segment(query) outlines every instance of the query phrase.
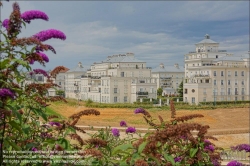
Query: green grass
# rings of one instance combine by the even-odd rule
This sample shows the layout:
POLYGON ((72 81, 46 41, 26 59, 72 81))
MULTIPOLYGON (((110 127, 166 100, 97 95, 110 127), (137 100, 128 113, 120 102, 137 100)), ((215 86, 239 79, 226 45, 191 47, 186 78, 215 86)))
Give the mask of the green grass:
POLYGON ((51 108, 50 107, 46 107, 45 111, 47 111, 45 112, 49 114, 47 115, 57 115, 57 116, 65 118, 66 117, 64 117, 60 114, 55 111, 51 108))

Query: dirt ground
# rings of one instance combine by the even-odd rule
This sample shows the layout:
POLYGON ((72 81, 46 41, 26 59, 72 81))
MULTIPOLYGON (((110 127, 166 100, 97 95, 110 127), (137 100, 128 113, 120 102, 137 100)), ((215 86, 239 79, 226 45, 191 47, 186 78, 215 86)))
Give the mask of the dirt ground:
MULTIPOLYGON (((225 109, 203 110, 176 110, 176 117, 180 116, 192 114, 201 114, 205 117, 191 120, 190 122, 196 122, 205 125, 209 125, 211 131, 223 130, 234 131, 245 129, 245 130, 249 130, 250 122, 250 112, 249 108, 229 108, 225 109)), ((105 126, 118 127, 121 120, 125 120, 129 126, 144 128, 148 128, 148 126, 143 118, 141 114, 134 114, 134 109, 116 108, 99 108, 95 110, 100 111, 100 116, 83 116, 77 125, 92 126, 105 126)), ((220 140, 213 142, 217 145, 223 147, 229 147, 237 144, 244 143, 249 143, 249 133, 239 134, 219 135, 215 136, 220 140)), ((51 108, 55 110, 62 115, 68 117, 73 114, 86 109, 90 109, 83 106, 77 106, 55 105, 51 105, 51 108)), ((154 109, 156 110, 149 110, 149 113, 156 119, 155 123, 159 123, 158 115, 162 116, 164 120, 170 120, 171 112, 166 110, 154 109)))

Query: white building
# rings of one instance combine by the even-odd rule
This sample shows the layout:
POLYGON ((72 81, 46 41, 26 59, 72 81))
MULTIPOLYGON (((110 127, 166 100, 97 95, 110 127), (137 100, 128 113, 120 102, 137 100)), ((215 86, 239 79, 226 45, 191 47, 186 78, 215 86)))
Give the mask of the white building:
POLYGON ((84 100, 90 99, 96 102, 105 103, 125 103, 127 102, 132 103, 142 98, 157 98, 157 88, 156 79, 151 77, 151 68, 146 67, 146 62, 136 59, 133 53, 126 53, 128 54, 123 54, 108 56, 106 60, 99 63, 94 63, 88 71, 86 76, 82 76, 81 81, 81 99, 84 100))
POLYGON ((183 66, 179 66, 177 63, 173 66, 164 66, 164 65, 162 62, 160 65, 152 70, 152 76, 153 78, 157 78, 157 89, 160 88, 164 89, 163 90, 163 95, 168 94, 177 94, 178 92, 179 84, 183 81, 184 77, 184 68, 183 66))
POLYGON ((75 68, 68 70, 65 74, 65 97, 67 98, 71 98, 80 99, 81 83, 81 76, 87 74, 87 68, 82 66, 82 64, 80 61, 77 66, 75 68))
POLYGON ((196 46, 196 52, 190 52, 185 55, 185 78, 183 91, 184 91, 183 97, 185 102, 193 103, 198 104, 199 102, 212 101, 228 101, 245 100, 249 100, 249 55, 239 56, 233 56, 233 54, 229 53, 225 50, 219 50, 219 43, 216 42, 210 39, 209 35, 205 35, 205 39, 194 45, 196 46))

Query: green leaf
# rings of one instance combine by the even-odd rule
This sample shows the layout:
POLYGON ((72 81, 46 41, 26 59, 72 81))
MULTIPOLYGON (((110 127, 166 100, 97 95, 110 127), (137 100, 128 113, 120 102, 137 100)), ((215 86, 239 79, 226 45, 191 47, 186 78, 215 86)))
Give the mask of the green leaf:
POLYGON ((12 127, 16 129, 21 133, 22 133, 22 131, 20 127, 20 124, 19 124, 14 121, 10 121, 9 123, 12 127))
POLYGON ((122 144, 124 145, 120 145, 116 147, 115 147, 112 153, 113 155, 119 152, 120 151, 126 151, 128 149, 132 149, 133 148, 132 144, 122 144))
POLYGON ((46 122, 47 120, 47 116, 46 112, 45 114, 43 110, 34 108, 29 108, 32 109, 35 114, 36 112, 36 115, 40 115, 46 122))
POLYGON ((191 148, 190 151, 190 157, 194 157, 198 150, 198 148, 191 148))
POLYGON ((129 166, 126 161, 120 161, 119 164, 121 166, 129 166))
POLYGON ((27 66, 29 64, 27 62, 19 59, 13 59, 13 61, 18 63, 19 64, 23 66, 27 66))
POLYGON ((4 138, 4 143, 5 143, 11 146, 14 150, 19 151, 21 150, 21 147, 20 147, 13 142, 11 142, 7 137, 5 140, 4 138))
POLYGON ((8 64, 10 63, 10 59, 4 59, 4 60, 0 62, 0 70, 5 69, 8 64))
POLYGON ((158 164, 156 165, 161 165, 157 158, 156 158, 149 154, 148 157, 149 155, 149 162, 151 160, 152 162, 152 160, 156 162, 158 164))
POLYGON ((175 165, 175 162, 173 156, 166 154, 164 154, 164 158, 168 161, 171 162, 172 165, 175 165))
POLYGON ((142 151, 145 149, 145 145, 146 146, 148 142, 146 142, 148 141, 144 142, 141 144, 140 145, 138 149, 138 152, 139 154, 143 152, 142 151))
POLYGON ((60 138, 58 141, 63 147, 64 149, 68 149, 69 147, 69 143, 70 145, 69 141, 64 138, 60 138))

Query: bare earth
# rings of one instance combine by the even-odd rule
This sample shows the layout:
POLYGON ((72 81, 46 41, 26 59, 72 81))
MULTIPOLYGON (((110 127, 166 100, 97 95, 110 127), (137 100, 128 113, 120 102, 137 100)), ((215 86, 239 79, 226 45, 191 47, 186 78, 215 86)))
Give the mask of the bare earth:
MULTIPOLYGON (((190 122, 196 122, 205 125, 209 125, 210 127, 209 131, 225 131, 232 131, 234 134, 241 130, 249 131, 249 118, 250 112, 249 108, 230 108, 226 109, 204 110, 192 110, 194 111, 186 110, 176 110, 176 117, 180 116, 194 114, 201 114, 205 117, 191 120, 190 122)), ((92 126, 107 126, 118 127, 121 120, 125 120, 129 126, 137 127, 142 128, 148 128, 148 126, 143 118, 140 114, 134 115, 134 109, 116 108, 99 108, 95 110, 100 111, 100 116, 83 116, 77 125, 92 126)), ((213 142, 217 145, 224 148, 228 148, 231 146, 242 143, 249 143, 249 133, 245 133, 238 134, 214 135, 220 140, 213 142)), ((51 107, 63 116, 68 117, 73 114, 86 109, 90 109, 83 106, 68 106, 64 104, 62 105, 53 105, 52 103, 51 107)), ((161 110, 156 108, 152 110, 148 110, 151 115, 156 119, 155 123, 159 123, 158 115, 161 115, 165 121, 170 120, 171 112, 166 110, 161 110)))

